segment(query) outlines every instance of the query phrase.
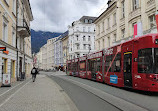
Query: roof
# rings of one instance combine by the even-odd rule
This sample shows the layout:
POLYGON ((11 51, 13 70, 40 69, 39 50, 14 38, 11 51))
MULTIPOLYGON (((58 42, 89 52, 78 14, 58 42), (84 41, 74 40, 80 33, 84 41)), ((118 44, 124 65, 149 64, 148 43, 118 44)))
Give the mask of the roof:
POLYGON ((59 36, 59 38, 54 42, 58 42, 57 41, 62 39, 66 37, 67 35, 68 37, 68 31, 65 32, 59 36))
POLYGON ((88 16, 84 16, 80 18, 79 21, 84 22, 85 19, 92 20, 94 22, 96 18, 97 20, 97 17, 88 16))
MULTIPOLYGON (((96 22, 99 18, 100 20, 100 16, 101 17, 108 11, 109 11, 109 10, 116 2, 117 1, 114 2, 109 6, 108 7, 99 17, 96 18, 94 22, 96 22)), ((107 4, 111 2, 111 1, 112 0, 108 1, 108 3, 107 4)))

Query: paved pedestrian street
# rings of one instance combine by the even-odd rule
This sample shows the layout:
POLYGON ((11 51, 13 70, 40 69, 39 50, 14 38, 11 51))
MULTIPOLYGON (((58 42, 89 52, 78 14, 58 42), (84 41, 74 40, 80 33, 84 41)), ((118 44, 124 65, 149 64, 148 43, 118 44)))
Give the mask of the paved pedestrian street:
POLYGON ((74 104, 60 86, 59 86, 52 80, 45 75, 37 75, 36 81, 34 82, 32 82, 31 78, 28 82, 11 95, 5 100, 0 104, 0 111, 78 111, 75 105, 74 104))

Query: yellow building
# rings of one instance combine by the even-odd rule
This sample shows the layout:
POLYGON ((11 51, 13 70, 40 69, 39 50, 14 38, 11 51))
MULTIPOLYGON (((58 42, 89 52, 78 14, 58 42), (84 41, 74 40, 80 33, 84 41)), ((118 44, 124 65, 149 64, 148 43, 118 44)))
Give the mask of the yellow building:
POLYGON ((26 69, 29 69, 27 73, 29 73, 31 68, 32 59, 31 54, 31 40, 30 33, 26 33, 29 32, 30 32, 30 21, 34 20, 33 19, 33 18, 30 6, 29 0, 22 0, 24 1, 18 0, 0 0, 0 47, 6 47, 7 52, 0 52, 0 86, 1 86, 3 74, 11 74, 11 81, 14 82, 20 75, 19 71, 24 72, 25 68, 23 71, 19 68, 25 67, 24 63, 29 63, 30 65, 30 69, 29 67, 26 69), (26 61, 18 61, 22 59, 20 58, 24 59, 25 57, 26 61), (16 10, 18 10, 18 15, 16 11, 16 10), (21 25, 24 23, 26 25, 21 25), (26 53, 24 52, 27 51, 26 53))
POLYGON ((69 56, 68 49, 68 31, 63 34, 63 38, 60 40, 62 40, 63 54, 63 62, 64 70, 67 70, 65 69, 66 67, 66 61, 67 61, 69 56))
POLYGON ((1 0, 0 3, 0 47, 6 47, 7 53, 1 51, 0 54, 0 86, 1 86, 3 74, 11 74, 11 80, 14 81, 15 81, 16 77, 16 50, 17 52, 16 45, 16 1, 14 0, 1 0))
POLYGON ((96 50, 101 50, 104 48, 106 48, 120 43, 130 39, 133 38, 134 30, 134 25, 138 23, 141 23, 142 25, 142 34, 144 35, 148 33, 156 33, 157 31, 156 27, 155 14, 158 9, 158 0, 109 0, 108 3, 108 8, 97 18, 95 22, 96 26, 96 37, 95 42, 96 46, 96 50))

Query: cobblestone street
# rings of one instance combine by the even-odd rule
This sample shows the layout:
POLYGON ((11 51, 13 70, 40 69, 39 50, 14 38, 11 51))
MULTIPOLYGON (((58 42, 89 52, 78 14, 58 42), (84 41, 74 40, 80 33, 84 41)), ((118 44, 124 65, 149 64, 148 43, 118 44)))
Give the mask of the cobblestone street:
POLYGON ((0 111, 77 111, 77 108, 69 98, 65 92, 52 80, 50 79, 45 75, 38 75, 35 82, 32 82, 32 80, 30 80, 24 85, 6 99, 0 104, 0 111))

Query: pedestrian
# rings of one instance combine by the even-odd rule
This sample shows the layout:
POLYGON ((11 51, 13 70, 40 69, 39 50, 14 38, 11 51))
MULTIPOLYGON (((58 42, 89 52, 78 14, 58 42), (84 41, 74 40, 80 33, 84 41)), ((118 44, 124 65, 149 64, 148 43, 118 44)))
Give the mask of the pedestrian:
POLYGON ((38 72, 36 67, 33 67, 33 69, 31 71, 33 82, 35 82, 36 76, 38 72))

